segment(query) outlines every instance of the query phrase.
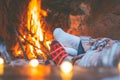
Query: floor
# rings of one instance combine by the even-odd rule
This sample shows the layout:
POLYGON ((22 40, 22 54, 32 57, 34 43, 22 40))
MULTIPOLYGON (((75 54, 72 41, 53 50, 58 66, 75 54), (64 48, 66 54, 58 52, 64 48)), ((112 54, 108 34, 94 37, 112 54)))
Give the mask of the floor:
POLYGON ((6 65, 2 64, 4 65, 0 65, 0 80, 120 80, 120 70, 118 68, 114 68, 98 67, 84 68, 76 66, 74 66, 73 71, 67 74, 66 74, 61 71, 59 66, 54 66, 46 65, 48 66, 42 65, 40 65, 36 67, 32 67, 28 65, 16 66, 6 65))

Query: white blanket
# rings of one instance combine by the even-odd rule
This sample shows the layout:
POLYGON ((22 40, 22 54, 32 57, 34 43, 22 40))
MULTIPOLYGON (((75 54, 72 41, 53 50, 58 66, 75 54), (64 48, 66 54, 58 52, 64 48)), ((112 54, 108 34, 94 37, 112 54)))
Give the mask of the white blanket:
POLYGON ((83 44, 82 42, 84 49, 85 47, 86 52, 84 56, 79 60, 77 62, 78 65, 81 66, 85 67, 96 66, 117 66, 118 63, 120 59, 120 42, 115 40, 112 40, 108 38, 102 38, 96 39, 88 38, 88 42, 86 37, 86 40, 83 40, 83 44))

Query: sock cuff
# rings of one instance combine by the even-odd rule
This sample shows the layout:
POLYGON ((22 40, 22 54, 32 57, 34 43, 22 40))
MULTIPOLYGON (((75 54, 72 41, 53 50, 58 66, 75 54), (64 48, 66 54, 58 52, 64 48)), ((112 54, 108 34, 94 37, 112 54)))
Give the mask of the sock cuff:
POLYGON ((63 47, 59 42, 55 40, 55 41, 52 42, 50 46, 50 52, 49 53, 51 57, 51 59, 56 65, 60 65, 64 58, 68 56, 68 55, 63 47))

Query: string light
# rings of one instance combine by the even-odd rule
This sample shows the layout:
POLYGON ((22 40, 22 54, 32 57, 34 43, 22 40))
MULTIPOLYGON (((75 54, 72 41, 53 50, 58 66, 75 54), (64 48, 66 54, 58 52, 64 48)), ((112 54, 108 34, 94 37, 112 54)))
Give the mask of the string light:
POLYGON ((72 71, 73 67, 71 63, 67 61, 64 61, 60 66, 61 71, 65 73, 70 73, 72 71))
POLYGON ((36 67, 40 64, 39 63, 37 59, 33 59, 29 62, 30 66, 35 67, 36 67))
POLYGON ((3 75, 4 73, 4 59, 0 57, 0 75, 3 75))
POLYGON ((3 64, 4 62, 3 58, 0 57, 0 64, 3 64))

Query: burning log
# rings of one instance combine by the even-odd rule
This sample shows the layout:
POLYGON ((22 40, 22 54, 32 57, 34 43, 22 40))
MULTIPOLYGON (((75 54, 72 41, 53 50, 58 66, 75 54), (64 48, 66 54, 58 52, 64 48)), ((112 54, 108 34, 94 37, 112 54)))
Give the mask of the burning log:
MULTIPOLYGON (((40 49, 44 48, 46 49, 42 51, 45 53, 48 53, 49 52, 48 48, 44 45, 44 43, 46 41, 41 41, 39 42, 42 47, 43 48, 40 48, 35 45, 29 41, 25 38, 23 36, 20 32, 18 32, 19 36, 21 36, 22 39, 26 42, 31 45, 35 48, 40 49)), ((45 40, 45 37, 43 35, 44 40, 45 40)), ((32 33, 28 33, 31 35, 32 35, 32 33)))
MULTIPOLYGON (((22 34, 18 32, 19 36, 21 36, 23 40, 27 43, 31 45, 35 48, 40 49, 38 50, 42 50, 42 51, 46 56, 50 56, 47 54, 49 52, 48 48, 44 45, 44 41, 40 41, 39 44, 42 46, 40 48, 36 46, 36 45, 32 43, 22 36, 22 34)), ((32 33, 31 32, 31 34, 32 34, 32 33)), ((44 39, 45 41, 45 38, 44 39)))
POLYGON ((24 55, 25 59, 29 60, 28 59, 28 58, 25 51, 24 50, 24 49, 20 40, 19 37, 17 30, 15 29, 16 36, 18 41, 20 45, 20 47, 24 55))

